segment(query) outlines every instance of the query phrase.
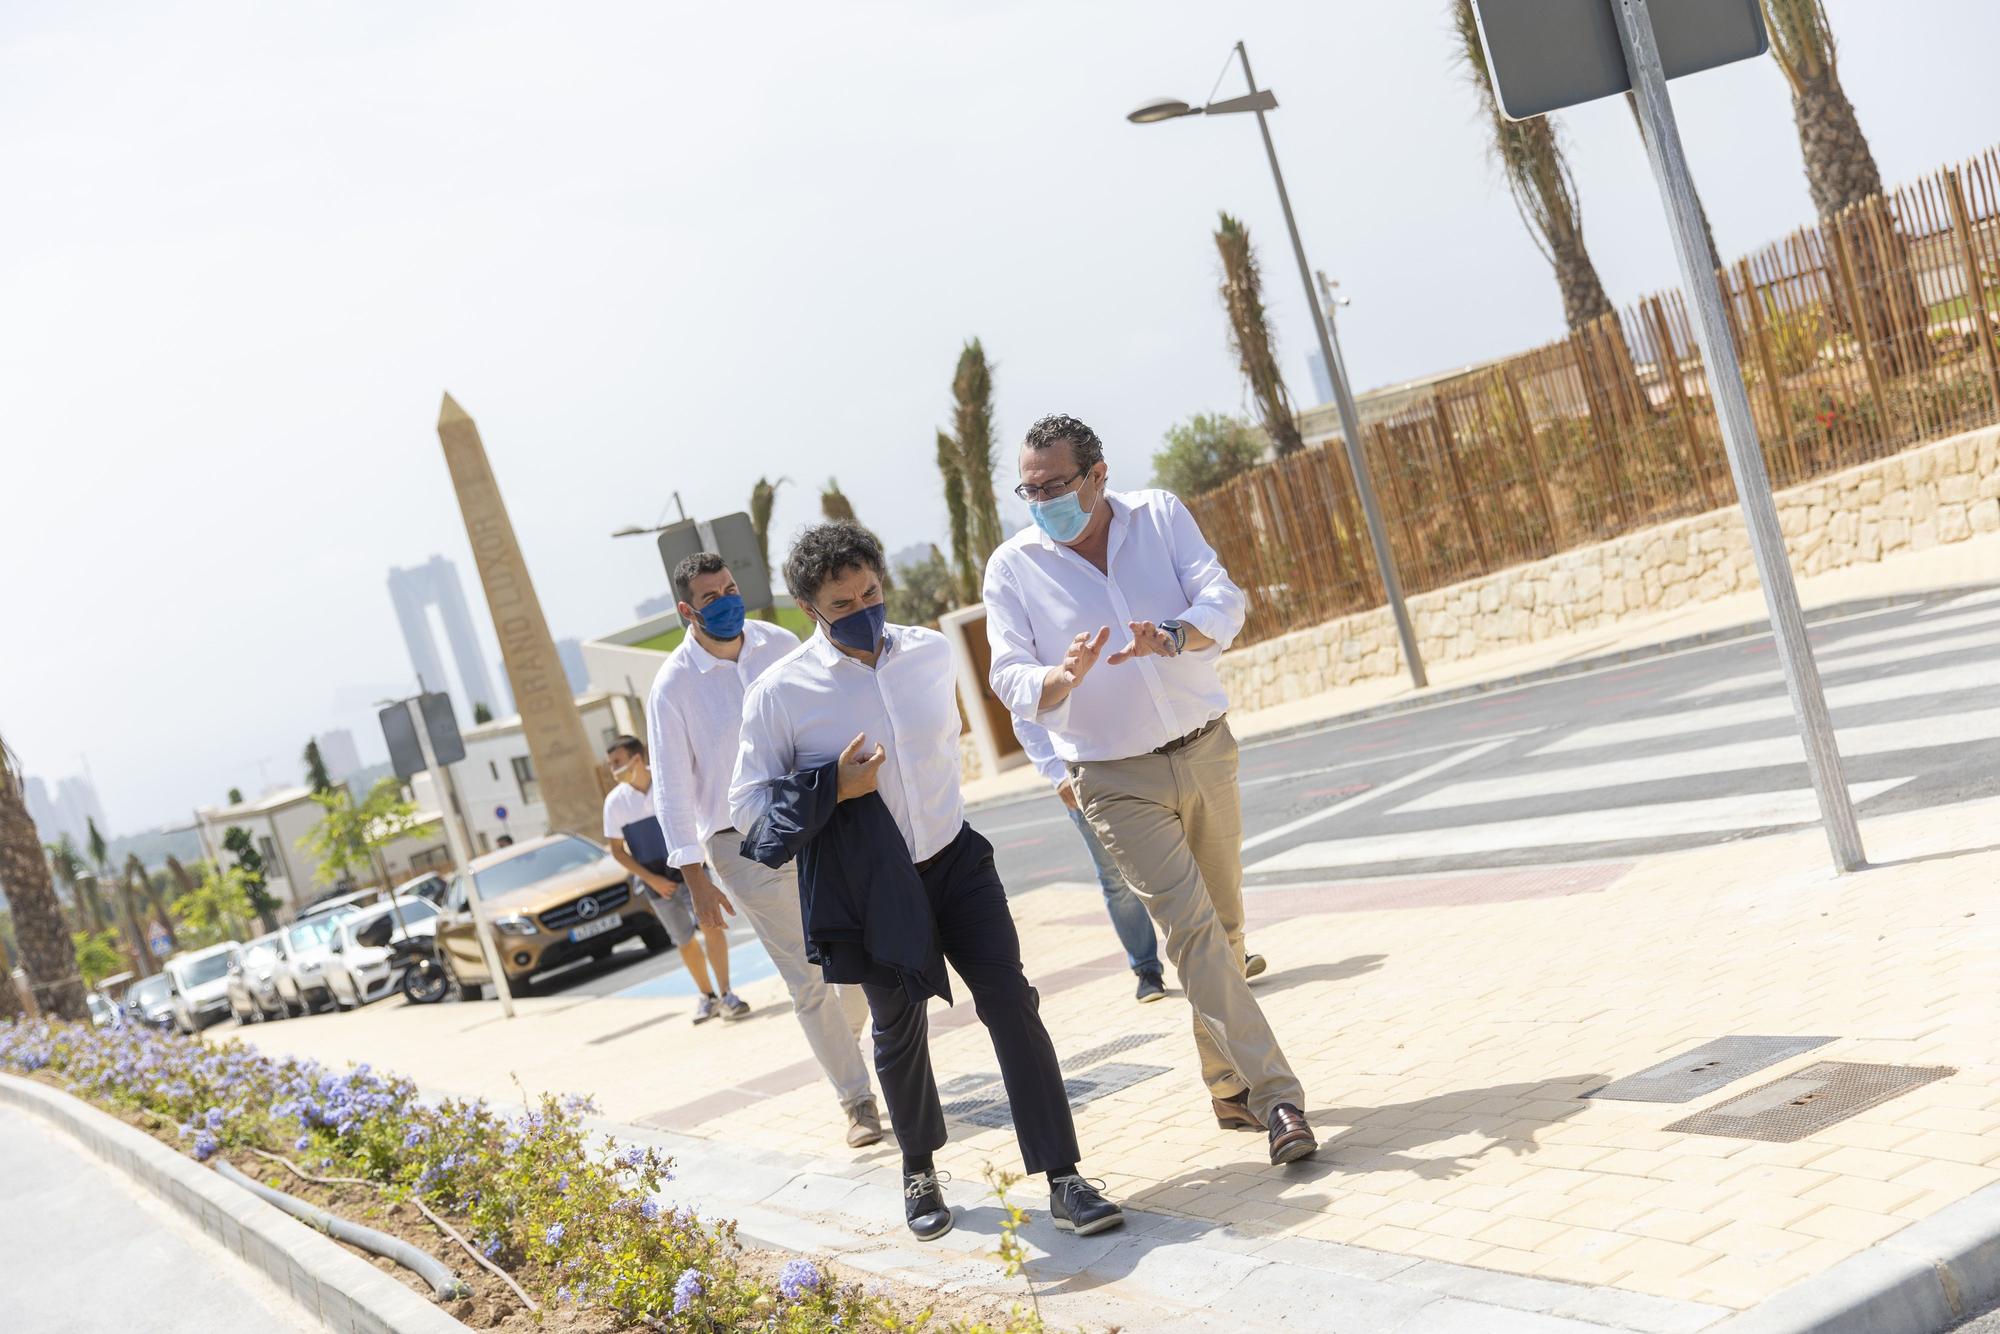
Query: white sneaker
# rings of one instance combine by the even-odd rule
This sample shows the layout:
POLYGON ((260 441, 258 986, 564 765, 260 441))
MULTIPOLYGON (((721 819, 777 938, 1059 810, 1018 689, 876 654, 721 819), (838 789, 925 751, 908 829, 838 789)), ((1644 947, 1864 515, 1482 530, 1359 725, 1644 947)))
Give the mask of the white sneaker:
POLYGON ((726 1019, 738 1019, 750 1013, 751 1006, 731 990, 724 993, 719 1002, 726 1019))
POLYGON ((700 999, 692 1017, 692 1022, 697 1025, 704 1023, 714 1017, 717 1011, 717 998, 711 994, 705 994, 700 999))

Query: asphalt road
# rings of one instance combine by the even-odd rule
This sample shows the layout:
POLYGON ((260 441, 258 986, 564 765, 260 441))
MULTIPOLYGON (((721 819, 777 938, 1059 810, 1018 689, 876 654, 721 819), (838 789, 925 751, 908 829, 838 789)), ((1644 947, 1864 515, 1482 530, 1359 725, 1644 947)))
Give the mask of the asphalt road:
MULTIPOLYGON (((1736 840, 1816 824, 1817 809, 1771 638, 1759 635, 1544 683, 1244 745, 1241 771, 1248 884, 1340 893, 1358 883, 1516 866, 1623 860, 1653 852, 1736 840)), ((1867 817, 2000 794, 2000 588, 1938 594, 1874 612, 1820 615, 1811 633, 1865 839, 1867 817)), ((1039 793, 976 809, 970 821, 993 842, 1001 875, 1014 895, 1065 883, 1081 894, 1096 892, 1088 855, 1053 793, 1039 793)), ((539 982, 541 991, 600 995, 693 995, 674 953, 647 958, 632 943, 601 964, 583 964, 539 982)), ((743 981, 770 975, 772 968, 746 927, 732 930, 732 966, 743 981)))
POLYGON ((6 1181, 6 1208, 0 1208, 0 1312, 0 1326, 27 1334, 146 1331, 161 1334, 289 1334, 317 1329, 284 1294, 119 1173, 108 1168, 30 1113, 0 1107, 0 1181, 6 1181))

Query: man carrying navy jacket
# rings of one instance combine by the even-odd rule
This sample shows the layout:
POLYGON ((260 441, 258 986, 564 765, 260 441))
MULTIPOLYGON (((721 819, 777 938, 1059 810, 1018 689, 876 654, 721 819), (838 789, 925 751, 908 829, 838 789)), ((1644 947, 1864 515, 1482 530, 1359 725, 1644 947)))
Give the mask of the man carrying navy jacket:
POLYGON ((966 824, 959 780, 959 726, 952 660, 946 640, 934 630, 886 624, 886 568, 877 539, 856 524, 832 521, 803 531, 785 562, 786 583, 819 632, 767 670, 747 692, 730 804, 735 826, 746 831, 745 854, 772 860, 797 853, 808 950, 832 982, 861 981, 872 1014, 877 1073, 904 1161, 906 1223, 924 1241, 944 1235, 954 1223, 936 1176, 933 1154, 948 1138, 928 1050, 927 997, 948 994, 948 983, 926 955, 942 955, 963 978, 994 1045, 1025 1167, 1049 1177, 1052 1217, 1059 1228, 1089 1235, 1121 1224, 1121 1211, 1079 1174, 1077 1140, 1057 1057, 1022 967, 1019 940, 988 842, 966 824))

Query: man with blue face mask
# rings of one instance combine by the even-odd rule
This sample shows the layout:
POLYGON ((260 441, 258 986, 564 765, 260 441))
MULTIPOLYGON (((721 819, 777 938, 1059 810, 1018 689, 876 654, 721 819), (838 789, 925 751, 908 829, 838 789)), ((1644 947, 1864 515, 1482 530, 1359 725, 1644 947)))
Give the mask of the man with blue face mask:
MULTIPOLYGON (((647 724, 653 761, 651 794, 671 865, 680 870, 703 926, 719 928, 724 914, 742 909, 787 986, 797 1019, 846 1116, 848 1145, 859 1148, 877 1142, 883 1132, 858 1037, 867 1009, 859 988, 830 987, 807 960, 794 872, 764 867, 743 857, 729 810, 728 789, 739 745, 743 699, 758 677, 799 646, 798 638, 780 625, 747 619, 737 583, 719 555, 705 551, 683 559, 672 575, 678 610, 689 631, 656 676, 647 703, 647 724)), ((724 1013, 735 1017, 725 998, 724 1013)))
POLYGON ((952 651, 937 630, 886 623, 886 571, 880 544, 856 523, 835 521, 810 527, 797 539, 784 567, 787 586, 820 631, 762 676, 745 699, 742 740, 730 796, 734 820, 760 848, 773 840, 784 844, 774 856, 798 856, 808 939, 829 975, 861 981, 873 1018, 876 1068, 903 1160, 906 1225, 921 1240, 936 1239, 953 1226, 932 1155, 946 1143, 946 1125, 928 1049, 926 1003, 931 994, 950 999, 945 962, 963 979, 994 1047, 1025 1169, 1048 1177, 1055 1226, 1084 1236, 1119 1226, 1123 1213, 1079 1172, 1077 1138, 1059 1063, 1023 968, 1019 939, 989 843, 966 823, 960 784, 960 719, 952 651))
POLYGON ((1163 490, 1111 492, 1101 443, 1090 427, 1070 416, 1050 416, 1033 424, 1020 451, 1018 495, 1028 502, 1035 525, 994 550, 983 584, 993 690, 1014 715, 1046 731, 1086 822, 1158 925, 1193 1012, 1193 1036, 1219 1128, 1267 1132, 1273 1165, 1313 1155, 1318 1144, 1303 1114, 1303 1091, 1247 983, 1264 965, 1245 951, 1237 748, 1224 715, 1228 703, 1214 661, 1242 628, 1247 604, 1179 498, 1163 490), (1115 626, 1120 646, 1106 653, 1115 626))

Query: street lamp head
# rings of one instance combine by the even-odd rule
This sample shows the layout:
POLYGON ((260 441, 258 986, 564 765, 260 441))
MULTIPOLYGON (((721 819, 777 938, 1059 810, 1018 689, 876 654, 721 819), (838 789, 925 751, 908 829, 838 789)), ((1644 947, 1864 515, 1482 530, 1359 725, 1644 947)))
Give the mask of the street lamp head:
POLYGON ((1134 123, 1145 124, 1200 113, 1201 109, 1177 99, 1157 98, 1145 102, 1128 114, 1128 120, 1134 123))
POLYGON ((650 530, 637 526, 629 525, 611 533, 611 537, 616 538, 639 535, 643 535, 650 530))

